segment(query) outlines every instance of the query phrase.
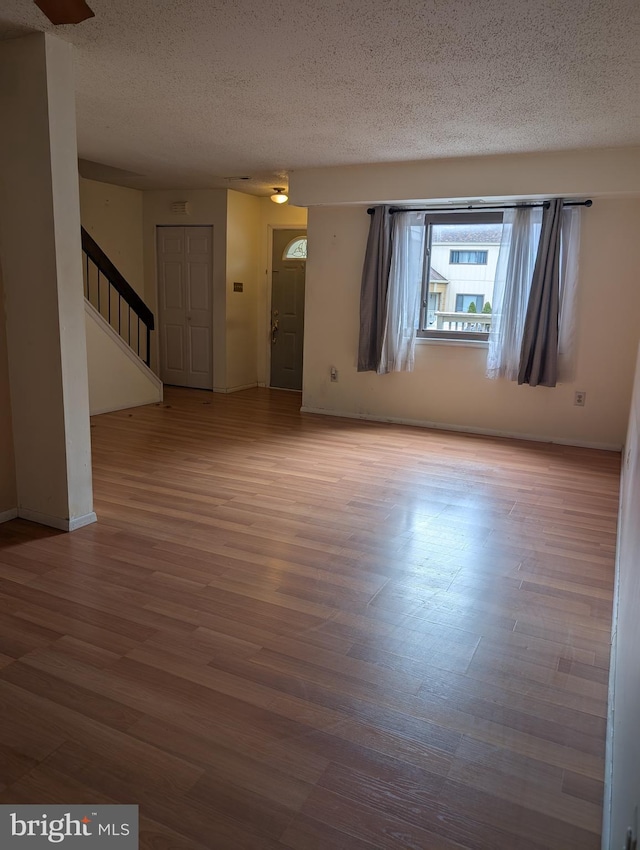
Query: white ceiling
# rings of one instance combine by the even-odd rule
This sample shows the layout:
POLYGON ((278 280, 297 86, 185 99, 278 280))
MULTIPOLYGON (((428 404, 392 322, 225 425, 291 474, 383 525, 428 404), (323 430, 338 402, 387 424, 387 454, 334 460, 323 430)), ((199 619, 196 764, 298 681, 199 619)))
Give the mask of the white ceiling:
POLYGON ((88 0, 96 17, 76 26, 53 27, 31 0, 1 0, 0 39, 38 30, 51 31, 76 45, 78 144, 86 175, 139 188, 229 187, 266 195, 270 186, 287 185, 287 172, 304 167, 502 153, 640 144, 640 4, 639 0, 297 0, 88 0), (247 176, 252 180, 229 182, 226 178, 247 176))

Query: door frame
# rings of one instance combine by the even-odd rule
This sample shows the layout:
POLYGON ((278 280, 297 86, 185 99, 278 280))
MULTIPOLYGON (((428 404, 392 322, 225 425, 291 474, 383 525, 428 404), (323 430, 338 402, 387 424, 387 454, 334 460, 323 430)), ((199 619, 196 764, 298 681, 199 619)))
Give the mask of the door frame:
MULTIPOLYGON (((273 239, 274 231, 288 230, 304 232, 307 236, 308 227, 307 223, 302 225, 290 224, 267 224, 267 235, 268 243, 267 247, 266 290, 267 294, 266 301, 266 320, 263 326, 266 330, 265 351, 265 381, 264 386, 271 387, 271 352, 272 348, 271 337, 271 328, 273 269, 273 239)), ((297 390, 289 390, 281 388, 276 388, 284 391, 301 392, 297 390)), ((306 264, 305 266, 305 293, 306 291, 306 264)), ((304 344, 304 330, 303 332, 303 346, 304 344)))
POLYGON ((201 391, 215 391, 214 338, 215 330, 214 326, 215 316, 215 272, 214 268, 215 248, 214 242, 215 228, 213 223, 199 223, 191 221, 187 224, 183 222, 160 223, 154 222, 154 249, 156 312, 157 323, 156 328, 156 352, 158 377, 160 377, 162 363, 161 307, 159 285, 159 232, 161 228, 174 227, 208 227, 211 233, 211 271, 209 281, 211 300, 211 331, 212 335, 211 366, 211 387, 201 391))

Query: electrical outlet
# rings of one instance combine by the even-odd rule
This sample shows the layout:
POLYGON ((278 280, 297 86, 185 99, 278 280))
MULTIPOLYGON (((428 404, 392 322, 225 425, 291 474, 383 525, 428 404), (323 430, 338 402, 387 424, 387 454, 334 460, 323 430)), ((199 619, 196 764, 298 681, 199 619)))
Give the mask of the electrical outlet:
POLYGON ((574 397, 574 406, 585 406, 586 400, 586 391, 576 391, 574 397))
POLYGON ((336 367, 331 365, 330 370, 330 378, 331 382, 338 382, 338 371, 336 367))

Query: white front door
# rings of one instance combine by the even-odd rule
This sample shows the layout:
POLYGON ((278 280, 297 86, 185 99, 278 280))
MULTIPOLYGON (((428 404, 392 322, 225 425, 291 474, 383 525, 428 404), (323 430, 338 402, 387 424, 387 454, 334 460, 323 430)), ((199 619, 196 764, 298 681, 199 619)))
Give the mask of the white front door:
POLYGON ((159 320, 160 340, 160 377, 164 383, 181 386, 206 389, 213 389, 212 354, 213 350, 212 327, 213 321, 212 300, 212 228, 208 226, 158 226, 157 231, 159 320))

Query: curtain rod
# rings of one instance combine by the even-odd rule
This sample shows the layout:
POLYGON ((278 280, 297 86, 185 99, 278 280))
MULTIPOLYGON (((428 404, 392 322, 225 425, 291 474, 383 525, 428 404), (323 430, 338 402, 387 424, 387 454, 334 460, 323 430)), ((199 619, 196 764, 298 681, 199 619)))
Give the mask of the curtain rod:
MULTIPOLYGON (((540 203, 518 204, 500 204, 485 206, 472 205, 456 207, 443 207, 423 208, 401 207, 390 206, 389 213, 392 214, 405 211, 410 212, 441 212, 464 211, 472 210, 489 211, 503 209, 549 207, 550 203, 548 200, 540 203)), ((564 202, 562 206, 580 206, 591 207, 594 202, 590 199, 584 201, 564 202)), ((375 207, 371 207, 366 210, 369 215, 373 215, 375 211, 375 207)))

